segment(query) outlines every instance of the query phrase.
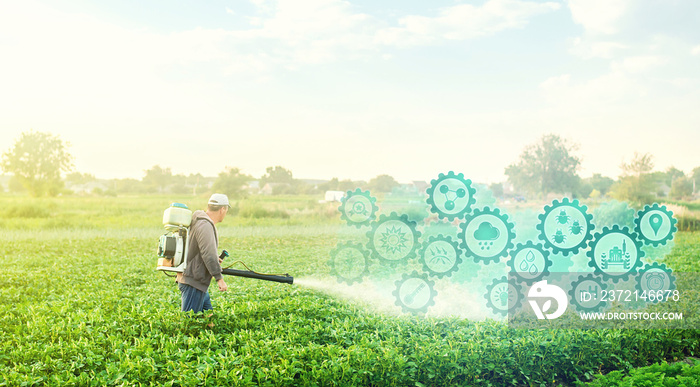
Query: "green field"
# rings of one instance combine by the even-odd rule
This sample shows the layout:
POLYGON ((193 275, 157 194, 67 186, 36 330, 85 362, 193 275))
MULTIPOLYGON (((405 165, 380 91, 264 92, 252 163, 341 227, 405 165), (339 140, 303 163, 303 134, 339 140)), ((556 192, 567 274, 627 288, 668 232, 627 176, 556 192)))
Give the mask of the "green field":
MULTIPOLYGON (((174 200, 198 209, 206 198, 148 196, 108 198, 76 197, 36 200, 14 197, 0 197, 0 385, 177 385, 263 385, 276 386, 309 385, 325 386, 570 385, 598 374, 695 356, 700 352, 700 330, 637 330, 633 329, 567 330, 516 330, 499 321, 379 313, 361 303, 351 303, 306 287, 227 277, 229 291, 223 294, 212 288, 211 294, 216 313, 211 320, 193 319, 179 311, 179 293, 173 280, 155 271, 157 238, 162 232, 161 213, 174 200)), ((220 246, 259 271, 288 272, 297 278, 328 278, 328 253, 339 241, 337 204, 319 204, 314 197, 250 198, 236 204, 234 213, 220 225, 220 246)), ((678 233, 673 250, 664 261, 675 270, 699 272, 700 233, 678 233)))

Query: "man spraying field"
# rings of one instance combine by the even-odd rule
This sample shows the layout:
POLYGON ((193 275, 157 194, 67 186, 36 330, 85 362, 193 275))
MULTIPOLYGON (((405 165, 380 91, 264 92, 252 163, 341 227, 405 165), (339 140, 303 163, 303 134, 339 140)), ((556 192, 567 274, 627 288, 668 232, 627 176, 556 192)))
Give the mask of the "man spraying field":
POLYGON ((206 211, 198 210, 193 213, 190 228, 190 242, 187 254, 187 265, 183 273, 178 273, 177 278, 178 285, 181 292, 182 301, 181 308, 183 312, 192 311, 196 313, 213 309, 211 303, 208 289, 212 278, 216 279, 219 291, 226 291, 228 287, 222 276, 221 260, 218 256, 218 233, 215 225, 223 221, 230 207, 227 195, 215 193, 210 197, 206 211))

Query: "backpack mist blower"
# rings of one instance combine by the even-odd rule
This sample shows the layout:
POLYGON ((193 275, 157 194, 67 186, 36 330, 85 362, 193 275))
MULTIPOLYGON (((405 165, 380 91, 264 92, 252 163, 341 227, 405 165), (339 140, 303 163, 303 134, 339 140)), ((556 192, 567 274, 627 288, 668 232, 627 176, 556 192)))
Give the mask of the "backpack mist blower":
MULTIPOLYGON (((159 258, 156 269, 167 273, 183 273, 186 267, 190 233, 189 235, 189 229, 192 218, 192 212, 185 204, 179 203, 172 203, 170 207, 164 211, 163 222, 166 232, 160 237, 157 252, 159 258)), ((243 262, 239 261, 233 263, 241 263, 247 270, 239 270, 227 268, 222 268, 222 274, 270 281, 284 283, 293 284, 293 277, 286 274, 269 274, 259 273, 249 269, 243 262)), ((225 249, 219 257, 221 260, 229 256, 228 252, 225 249)))

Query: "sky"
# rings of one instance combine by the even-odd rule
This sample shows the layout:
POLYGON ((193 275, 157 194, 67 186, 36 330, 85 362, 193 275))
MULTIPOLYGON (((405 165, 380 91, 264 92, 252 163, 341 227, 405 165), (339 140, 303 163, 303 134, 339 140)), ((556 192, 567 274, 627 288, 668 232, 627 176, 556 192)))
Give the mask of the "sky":
POLYGON ((620 165, 638 153, 652 153, 657 171, 673 166, 688 173, 700 164, 700 4, 695 0, 577 0, 555 1, 483 0, 478 1, 198 0, 71 0, 20 1, 0 0, 0 153, 9 150, 23 131, 51 132, 69 143, 76 171, 102 178, 141 178, 155 164, 178 173, 214 176, 230 165, 259 178, 269 166, 282 165, 299 178, 368 180, 380 174, 389 174, 401 182, 432 179, 451 170, 478 182, 491 183, 505 180, 504 169, 517 161, 524 148, 545 134, 554 133, 575 144, 582 178, 598 173, 615 178, 621 174, 620 165))

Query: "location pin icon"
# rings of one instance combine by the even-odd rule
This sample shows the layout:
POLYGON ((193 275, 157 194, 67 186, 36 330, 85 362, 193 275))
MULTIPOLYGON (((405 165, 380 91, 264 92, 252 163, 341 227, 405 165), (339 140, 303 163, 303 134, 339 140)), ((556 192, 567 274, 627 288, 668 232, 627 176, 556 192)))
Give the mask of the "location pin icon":
POLYGON ((656 236, 657 236, 659 230, 662 224, 663 220, 661 215, 657 213, 655 213, 649 216, 649 223, 656 236))

